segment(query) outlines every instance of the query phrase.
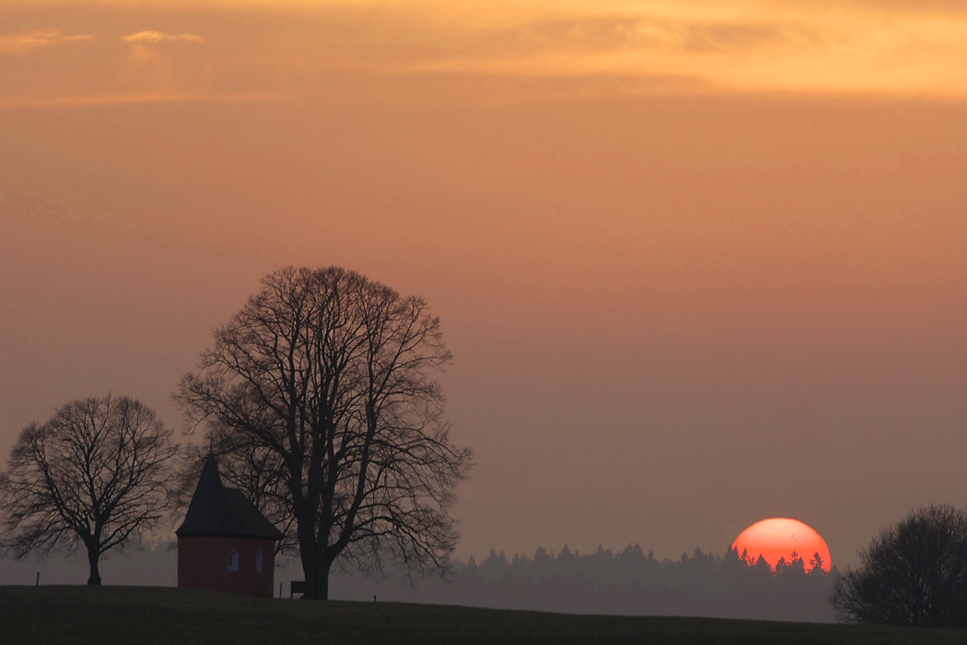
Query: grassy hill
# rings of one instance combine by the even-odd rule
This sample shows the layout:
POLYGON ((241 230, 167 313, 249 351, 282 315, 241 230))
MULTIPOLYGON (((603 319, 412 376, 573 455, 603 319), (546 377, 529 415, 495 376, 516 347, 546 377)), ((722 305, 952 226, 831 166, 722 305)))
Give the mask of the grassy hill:
POLYGON ((259 599, 233 595, 169 588, 54 586, 29 587, 5 586, 0 588, 0 642, 20 645, 69 643, 126 644, 173 643, 215 645, 271 644, 432 643, 543 643, 728 644, 831 643, 853 645, 899 643, 921 644, 962 643, 967 641, 966 631, 930 630, 690 618, 571 615, 430 605, 333 601, 321 603, 259 599))

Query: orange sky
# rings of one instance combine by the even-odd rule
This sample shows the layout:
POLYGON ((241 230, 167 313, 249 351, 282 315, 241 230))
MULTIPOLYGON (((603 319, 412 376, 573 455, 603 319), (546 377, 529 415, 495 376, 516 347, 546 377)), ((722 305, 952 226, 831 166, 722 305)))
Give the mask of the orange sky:
POLYGON ((463 74, 526 78, 612 77, 614 92, 630 96, 668 91, 864 92, 962 97, 967 91, 967 10, 955 0, 834 1, 756 0, 693 0, 689 2, 606 0, 350 1, 305 0, 249 2, 25 2, 5 2, 8 18, 0 33, 2 100, 7 105, 56 101, 129 100, 133 97, 213 100, 326 93, 326 76, 336 73, 391 75, 463 74))
POLYGON ((455 435, 478 451, 478 467, 457 508, 464 537, 459 553, 615 546, 636 542, 670 558, 697 546, 723 553, 741 529, 766 516, 797 517, 819 530, 842 565, 883 525, 923 502, 963 503, 960 458, 964 451, 967 244, 966 10, 960 2, 416 2, 196 3, 4 3, 0 34, 0 452, 6 454, 19 429, 73 397, 124 392, 140 398, 179 425, 169 394, 218 326, 240 307, 263 273, 287 264, 343 264, 430 301, 442 320, 457 361, 445 377, 455 435))

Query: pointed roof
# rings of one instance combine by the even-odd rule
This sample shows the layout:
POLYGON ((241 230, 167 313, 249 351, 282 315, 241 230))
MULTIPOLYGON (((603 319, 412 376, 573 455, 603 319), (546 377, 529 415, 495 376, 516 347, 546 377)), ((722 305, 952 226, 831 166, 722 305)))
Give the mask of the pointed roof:
POLYGON ((238 489, 224 487, 220 477, 214 455, 209 452, 183 523, 176 531, 177 536, 208 536, 262 538, 278 540, 284 536, 238 489))

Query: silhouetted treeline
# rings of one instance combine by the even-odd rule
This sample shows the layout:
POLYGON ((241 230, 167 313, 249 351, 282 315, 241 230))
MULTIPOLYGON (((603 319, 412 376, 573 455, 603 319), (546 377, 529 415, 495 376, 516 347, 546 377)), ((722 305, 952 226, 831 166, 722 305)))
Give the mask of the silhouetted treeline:
MULTIPOLYGON (((519 555, 509 558, 494 551, 481 561, 458 562, 454 574, 444 581, 437 577, 417 579, 415 588, 396 577, 379 582, 355 572, 333 572, 331 579, 332 598, 371 601, 376 594, 380 601, 416 602, 577 613, 644 615, 681 615, 799 621, 832 622, 834 617, 828 599, 838 574, 818 571, 798 560, 774 572, 764 561, 751 565, 732 550, 719 557, 698 549, 677 559, 659 559, 635 545, 616 553, 607 548, 583 555, 566 548, 555 554, 539 548, 532 558, 519 555)), ((110 557, 104 566, 105 578, 110 584, 175 585, 177 569, 175 545, 161 544, 154 549, 133 550, 110 557)), ((84 558, 53 558, 48 562, 0 560, 0 584, 34 584, 36 571, 42 571, 41 584, 82 584, 87 574, 84 558)), ((289 581, 302 579, 301 567, 293 559, 283 557, 275 573, 276 591, 289 598, 289 581)))
POLYGON ((576 613, 647 615, 681 615, 799 621, 833 622, 833 614, 828 600, 837 572, 826 573, 813 558, 811 567, 798 557, 788 564, 782 561, 775 571, 762 559, 754 563, 731 549, 722 557, 696 549, 691 555, 684 553, 678 560, 657 559, 652 552, 644 553, 638 545, 630 545, 618 553, 599 547, 595 553, 581 554, 565 547, 555 554, 540 547, 532 557, 517 554, 511 558, 493 551, 479 563, 474 558, 459 564, 451 580, 421 579, 413 589, 396 582, 371 583, 347 574, 335 574, 332 585, 337 597, 366 599, 377 593, 381 599, 576 613))

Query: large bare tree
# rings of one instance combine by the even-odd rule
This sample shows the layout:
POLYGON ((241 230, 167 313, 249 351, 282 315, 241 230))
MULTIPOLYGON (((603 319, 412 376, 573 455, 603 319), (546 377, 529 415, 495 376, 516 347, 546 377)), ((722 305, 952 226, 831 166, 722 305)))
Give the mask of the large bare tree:
POLYGON ((19 558, 34 552, 46 557, 53 549, 61 547, 71 553, 85 548, 90 568, 89 585, 100 585, 99 560, 108 550, 123 547, 157 526, 167 511, 169 496, 167 487, 174 471, 173 460, 179 450, 171 441, 171 433, 148 407, 127 397, 106 397, 71 401, 57 409, 53 417, 42 425, 32 424, 22 430, 13 448, 6 473, 0 474, 0 514, 5 531, 1 546, 19 558))
POLYGON ((447 569, 458 537, 450 514, 456 484, 467 476, 472 459, 470 450, 452 445, 443 411, 444 395, 435 376, 452 358, 442 339, 439 318, 430 315, 426 301, 418 297, 406 297, 359 274, 335 266, 316 270, 289 268, 265 276, 260 291, 226 325, 216 331, 214 345, 200 356, 199 373, 184 376, 176 397, 192 423, 205 423, 211 445, 222 454, 227 478, 246 492, 288 536, 301 558, 309 598, 328 599, 329 572, 335 562, 379 572, 387 558, 413 572, 447 569))

